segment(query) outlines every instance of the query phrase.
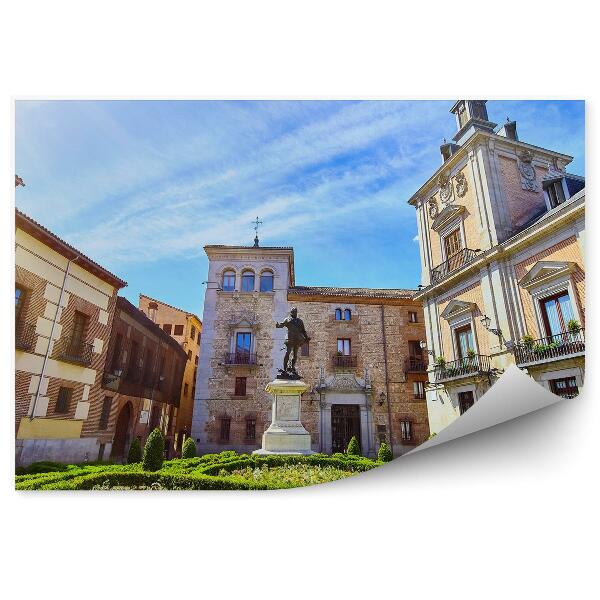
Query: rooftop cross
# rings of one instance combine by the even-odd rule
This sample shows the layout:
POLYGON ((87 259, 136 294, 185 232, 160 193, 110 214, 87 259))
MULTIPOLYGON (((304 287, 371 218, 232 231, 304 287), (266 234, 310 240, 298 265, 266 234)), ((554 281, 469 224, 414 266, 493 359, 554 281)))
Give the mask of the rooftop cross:
POLYGON ((257 247, 259 246, 258 229, 260 224, 263 224, 263 222, 259 220, 258 216, 257 216, 255 221, 253 221, 255 233, 254 246, 257 247))

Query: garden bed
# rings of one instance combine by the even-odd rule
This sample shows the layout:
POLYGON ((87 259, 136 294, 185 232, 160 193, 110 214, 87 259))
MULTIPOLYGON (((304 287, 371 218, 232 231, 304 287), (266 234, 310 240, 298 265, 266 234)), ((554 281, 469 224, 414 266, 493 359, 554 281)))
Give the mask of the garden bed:
POLYGON ((102 464, 63 465, 56 463, 38 463, 30 466, 26 474, 16 475, 16 490, 170 490, 223 489, 235 490, 262 489, 280 489, 306 486, 338 480, 379 466, 383 463, 358 456, 335 454, 331 456, 320 454, 305 456, 285 456, 279 455, 261 456, 238 454, 230 450, 219 454, 208 454, 196 458, 165 461, 159 471, 144 471, 141 463, 124 465, 102 464))

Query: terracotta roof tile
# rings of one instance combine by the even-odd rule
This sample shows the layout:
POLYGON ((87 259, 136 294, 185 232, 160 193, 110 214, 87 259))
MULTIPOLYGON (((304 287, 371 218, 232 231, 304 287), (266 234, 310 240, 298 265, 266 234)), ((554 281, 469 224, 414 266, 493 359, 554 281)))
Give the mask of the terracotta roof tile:
POLYGON ((313 296, 327 296, 329 297, 342 296, 366 298, 377 298, 410 299, 416 294, 417 290, 405 289, 386 289, 364 288, 326 287, 296 286, 289 289, 289 294, 313 296))

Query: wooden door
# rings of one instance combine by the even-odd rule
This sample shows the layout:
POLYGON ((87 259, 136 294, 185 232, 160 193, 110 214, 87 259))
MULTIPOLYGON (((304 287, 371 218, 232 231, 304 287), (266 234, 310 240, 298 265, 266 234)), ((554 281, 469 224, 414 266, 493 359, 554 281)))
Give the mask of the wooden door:
POLYGON ((360 409, 358 405, 337 405, 333 404, 331 410, 332 452, 345 452, 352 436, 356 436, 360 446, 361 441, 360 434, 360 409))

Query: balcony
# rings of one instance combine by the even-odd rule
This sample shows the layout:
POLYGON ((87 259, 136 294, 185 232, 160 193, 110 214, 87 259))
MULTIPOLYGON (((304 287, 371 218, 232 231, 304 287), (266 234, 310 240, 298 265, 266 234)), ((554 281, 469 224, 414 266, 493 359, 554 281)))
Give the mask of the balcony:
POLYGON ((427 362, 421 357, 411 356, 405 360, 405 369, 404 369, 406 373, 423 373, 427 371, 427 362))
POLYGON ((335 368, 355 368, 357 365, 357 355, 339 355, 337 354, 332 356, 332 366, 335 368))
POLYGON ((519 366, 567 358, 585 353, 585 348, 584 329, 574 332, 566 332, 555 335, 519 343, 515 345, 513 351, 515 358, 515 362, 519 366))
POLYGON ((238 351, 231 353, 227 353, 225 357, 225 364, 229 366, 257 366, 257 357, 256 353, 252 353, 243 351, 238 351))
POLYGON ((15 325, 15 348, 20 350, 27 351, 31 350, 35 347, 36 326, 22 321, 17 321, 15 325))
POLYGON ((442 263, 431 270, 431 285, 434 285, 440 282, 453 272, 472 262, 476 257, 479 250, 464 248, 442 263))
POLYGON ((437 383, 484 374, 489 374, 491 370, 490 367, 490 359, 488 355, 476 355, 465 358, 443 364, 444 365, 436 364, 434 372, 436 384, 437 383))
POLYGON ((56 357, 59 360, 83 366, 91 366, 92 358, 93 345, 91 344, 74 340, 68 335, 61 337, 61 340, 57 344, 56 357))

